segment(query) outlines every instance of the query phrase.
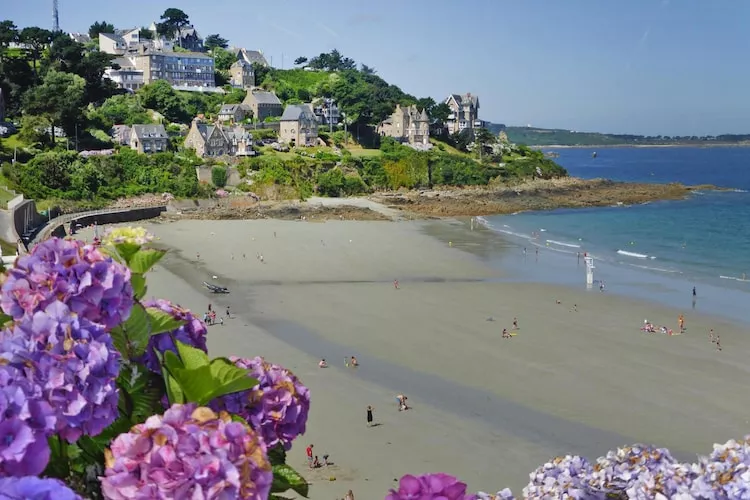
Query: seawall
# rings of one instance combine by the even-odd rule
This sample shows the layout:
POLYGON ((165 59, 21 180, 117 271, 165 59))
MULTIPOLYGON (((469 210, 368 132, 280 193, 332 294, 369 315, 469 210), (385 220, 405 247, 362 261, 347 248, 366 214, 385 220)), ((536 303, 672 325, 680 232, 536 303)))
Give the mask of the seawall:
POLYGON ((139 221, 157 217, 166 210, 166 206, 133 208, 121 209, 111 209, 62 215, 51 220, 46 225, 42 220, 42 226, 38 228, 33 236, 28 242, 23 240, 28 249, 38 242, 53 236, 62 237, 74 233, 76 229, 94 224, 100 225, 139 221))

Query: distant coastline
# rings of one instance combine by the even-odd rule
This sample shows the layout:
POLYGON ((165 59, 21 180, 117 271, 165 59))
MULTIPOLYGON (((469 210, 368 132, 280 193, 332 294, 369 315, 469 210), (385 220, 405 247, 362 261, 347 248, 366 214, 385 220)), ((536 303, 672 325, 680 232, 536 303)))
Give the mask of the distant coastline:
POLYGON ((671 148, 686 147, 707 148, 730 147, 738 147, 736 148, 750 147, 750 142, 736 143, 713 143, 698 142, 694 143, 657 144, 637 144, 625 143, 621 144, 571 145, 530 145, 530 149, 588 149, 597 148, 601 149, 620 148, 671 148))

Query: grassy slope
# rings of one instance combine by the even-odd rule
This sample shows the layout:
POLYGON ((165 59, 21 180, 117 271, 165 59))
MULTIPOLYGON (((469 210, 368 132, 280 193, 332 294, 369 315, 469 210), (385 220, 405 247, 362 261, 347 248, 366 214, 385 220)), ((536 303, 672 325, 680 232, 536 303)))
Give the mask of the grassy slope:
POLYGON ((627 143, 621 138, 605 134, 581 132, 572 132, 568 130, 556 129, 544 129, 521 127, 507 127, 506 132, 510 141, 516 143, 520 143, 530 145, 613 145, 627 143))
POLYGON ((302 89, 306 90, 311 93, 322 83, 335 78, 333 73, 321 71, 307 71, 300 69, 280 70, 276 69, 269 73, 262 83, 264 87, 271 89, 276 89, 285 86, 295 90, 302 89))

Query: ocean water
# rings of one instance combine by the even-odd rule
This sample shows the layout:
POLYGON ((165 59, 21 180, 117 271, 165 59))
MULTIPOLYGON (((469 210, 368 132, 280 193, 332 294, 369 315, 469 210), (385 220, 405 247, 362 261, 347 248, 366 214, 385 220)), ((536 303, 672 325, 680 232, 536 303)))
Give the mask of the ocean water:
POLYGON ((595 279, 604 281, 608 290, 660 300, 671 305, 682 305, 694 285, 699 291, 699 306, 707 311, 746 322, 744 312, 750 298, 750 148, 687 148, 608 148, 597 150, 598 158, 592 158, 593 149, 556 149, 560 156, 556 160, 566 168, 572 176, 646 182, 679 182, 690 185, 710 184, 732 189, 728 191, 697 191, 686 200, 655 202, 640 205, 521 213, 516 215, 484 217, 483 221, 488 228, 507 235, 519 248, 527 247, 525 257, 521 251, 510 258, 520 276, 548 281, 580 284, 584 278, 583 263, 576 254, 586 252, 594 257, 596 265, 595 279))

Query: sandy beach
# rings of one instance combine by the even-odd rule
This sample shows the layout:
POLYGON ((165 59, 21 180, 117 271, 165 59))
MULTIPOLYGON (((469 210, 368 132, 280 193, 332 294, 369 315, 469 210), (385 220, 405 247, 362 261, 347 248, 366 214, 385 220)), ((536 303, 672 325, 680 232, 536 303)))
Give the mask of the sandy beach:
POLYGON ((211 355, 261 356, 292 369, 311 390, 312 407, 307 434, 296 441, 289 460, 310 478, 312 499, 342 498, 350 488, 359 499, 381 499, 404 473, 449 472, 468 482, 470 490, 496 491, 507 485, 519 496, 533 469, 557 454, 578 453, 593 459, 615 446, 644 441, 668 447, 684 460, 710 451, 713 443, 744 435, 750 426, 746 412, 749 344, 743 327, 681 311, 596 292, 538 284, 503 283, 501 272, 488 268, 467 249, 483 245, 481 236, 446 225, 452 246, 425 234, 425 222, 187 221, 147 224, 162 244, 174 249, 149 279, 149 295, 170 299, 202 315, 210 301, 219 311, 230 305, 234 317, 210 329, 209 346, 211 355), (645 319, 677 329, 678 314, 684 313, 688 332, 682 335, 644 334, 638 330, 645 319), (328 453, 335 466, 307 471, 304 447, 312 442, 319 457, 328 453), (200 286, 204 279, 229 287, 231 295, 213 296, 200 286), (413 409, 399 413, 394 395, 407 394, 413 409), (711 327, 720 334, 723 351, 718 353, 706 334, 711 327), (520 323, 516 338, 501 339, 502 328, 510 330, 515 316, 520 323), (366 427, 366 405, 374 405, 377 427, 366 427), (356 355, 361 367, 346 368, 343 360, 356 355), (331 368, 318 369, 319 358, 327 358, 331 368))

